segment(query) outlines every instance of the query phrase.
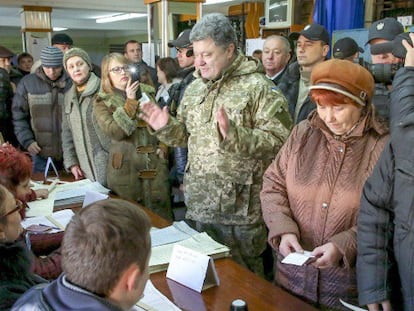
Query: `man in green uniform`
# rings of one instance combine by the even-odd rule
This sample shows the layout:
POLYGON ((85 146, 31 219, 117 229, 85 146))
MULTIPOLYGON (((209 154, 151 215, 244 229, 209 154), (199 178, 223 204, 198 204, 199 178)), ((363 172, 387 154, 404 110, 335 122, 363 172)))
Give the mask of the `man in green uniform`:
POLYGON ((190 34, 195 56, 196 78, 187 88, 177 112, 176 118, 169 115, 166 107, 162 110, 153 103, 142 105, 140 116, 149 124, 158 138, 169 145, 178 146, 188 146, 188 161, 184 178, 184 187, 187 210, 186 218, 200 231, 206 231, 216 240, 229 246, 234 259, 258 274, 263 274, 263 264, 260 256, 266 246, 266 232, 261 213, 259 194, 261 189, 263 173, 288 136, 292 122, 288 112, 286 100, 272 82, 265 77, 262 65, 257 61, 248 59, 236 49, 237 41, 236 34, 229 21, 224 15, 215 13, 206 15, 195 25, 190 34))

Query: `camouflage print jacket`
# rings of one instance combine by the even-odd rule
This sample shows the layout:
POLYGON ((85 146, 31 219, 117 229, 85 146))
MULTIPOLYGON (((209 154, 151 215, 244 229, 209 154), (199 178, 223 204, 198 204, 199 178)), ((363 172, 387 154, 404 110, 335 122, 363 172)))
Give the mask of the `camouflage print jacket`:
POLYGON ((184 178, 186 204, 188 208, 186 218, 201 222, 234 225, 254 224, 262 221, 259 195, 262 183, 262 176, 267 166, 288 137, 292 122, 288 112, 285 98, 273 83, 264 76, 262 66, 255 61, 247 59, 244 55, 238 55, 230 67, 225 70, 218 81, 207 81, 202 79, 197 71, 197 78, 187 89, 177 112, 177 118, 171 117, 167 125, 154 133, 160 140, 174 146, 184 146, 188 143, 188 161, 184 178), (230 123, 227 139, 223 140, 217 127, 216 113, 219 107, 225 107, 230 123))

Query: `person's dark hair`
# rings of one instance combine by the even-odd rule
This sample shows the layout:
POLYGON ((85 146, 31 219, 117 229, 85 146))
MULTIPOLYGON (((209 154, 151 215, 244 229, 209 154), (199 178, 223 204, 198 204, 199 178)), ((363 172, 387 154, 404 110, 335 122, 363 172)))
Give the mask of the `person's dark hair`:
POLYGON ((209 38, 213 40, 216 45, 226 49, 230 44, 234 44, 235 49, 235 53, 237 53, 237 38, 236 33, 229 20, 227 17, 220 13, 212 13, 206 15, 202 17, 200 21, 196 23, 192 30, 190 34, 190 40, 191 42, 203 40, 209 38))
POLYGON ((31 54, 24 52, 22 53, 20 53, 17 58, 17 63, 20 64, 20 61, 24 58, 31 58, 33 61, 33 56, 31 54))
POLYGON ((75 214, 66 229, 62 245, 62 268, 69 281, 91 292, 103 297, 107 297, 113 289, 124 271, 132 264, 137 264, 141 272, 145 271, 151 247, 149 231, 151 226, 149 218, 139 206, 124 200, 116 199, 108 199, 93 203, 82 209, 79 213, 75 214))
POLYGON ((0 184, 4 186, 11 192, 15 195, 16 189, 19 184, 29 178, 30 178, 32 170, 32 163, 31 159, 29 155, 17 149, 11 145, 7 143, 0 145, 0 184))
POLYGON ((178 76, 178 71, 179 73, 180 68, 176 60, 170 57, 166 57, 164 58, 160 58, 157 62, 156 64, 159 69, 165 73, 166 78, 168 83, 172 82, 172 80, 178 76))
POLYGON ((129 41, 125 42, 123 48, 125 54, 127 51, 127 45, 131 43, 135 44, 135 43, 139 44, 139 45, 142 49, 142 45, 139 41, 135 40, 127 40, 129 41))

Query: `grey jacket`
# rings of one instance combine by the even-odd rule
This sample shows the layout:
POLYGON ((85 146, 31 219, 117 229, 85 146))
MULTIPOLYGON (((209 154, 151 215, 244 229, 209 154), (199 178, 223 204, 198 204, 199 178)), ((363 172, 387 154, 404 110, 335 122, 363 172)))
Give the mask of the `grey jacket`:
POLYGON ((110 139, 100 128, 93 113, 94 101, 94 95, 98 92, 100 85, 100 79, 92 72, 85 88, 82 94, 78 95, 75 84, 73 85, 65 95, 62 123, 62 137, 64 165, 68 171, 73 165, 79 165, 87 178, 93 181, 97 181, 106 186, 106 175, 110 143, 110 139))
POLYGON ((62 143, 60 138, 61 130, 62 110, 64 94, 71 85, 71 81, 65 73, 56 81, 49 80, 43 71, 42 67, 39 67, 35 73, 25 76, 20 82, 13 100, 12 109, 13 121, 15 129, 15 133, 20 144, 27 149, 32 142, 37 142, 41 149, 40 156, 45 157, 51 156, 57 159, 62 159, 62 143))

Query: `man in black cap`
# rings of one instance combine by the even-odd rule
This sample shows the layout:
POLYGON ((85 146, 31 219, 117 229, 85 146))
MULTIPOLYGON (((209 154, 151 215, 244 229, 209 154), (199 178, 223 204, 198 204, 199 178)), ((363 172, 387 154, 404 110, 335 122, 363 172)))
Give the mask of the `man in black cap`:
POLYGON ((360 47, 359 47, 355 40, 349 37, 345 37, 336 41, 333 48, 333 58, 341 59, 346 60, 353 62, 354 60, 359 58, 359 53, 363 53, 365 51, 360 47))
POLYGON ((375 65, 375 72, 379 72, 382 74, 380 75, 373 74, 376 81, 374 97, 372 101, 376 109, 377 114, 385 120, 389 120, 390 93, 392 86, 392 68, 391 64, 396 64, 401 62, 401 59, 393 55, 385 43, 390 42, 400 33, 404 32, 404 26, 393 17, 388 17, 374 22, 370 27, 368 33, 368 39, 367 44, 370 44, 371 54, 371 60, 373 65, 375 65))
MULTIPOLYGON (((170 100, 168 104, 171 114, 175 116, 179 105, 187 87, 195 78, 193 75, 195 69, 194 64, 194 56, 192 44, 189 38, 190 37, 191 29, 186 29, 180 33, 176 39, 169 42, 168 47, 175 47, 177 54, 177 60, 181 69, 178 77, 182 78, 181 83, 177 83, 172 86, 169 91, 170 95, 170 100)), ((188 149, 183 147, 174 147, 175 167, 172 168, 171 177, 173 180, 173 188, 177 187, 178 191, 174 198, 174 203, 183 205, 185 203, 178 203, 183 201, 183 180, 185 168, 187 161, 187 155, 188 149)), ((173 193, 175 193, 175 189, 173 189, 173 193)))
POLYGON ((289 111, 293 119, 295 124, 307 118, 308 114, 316 107, 308 95, 310 83, 310 77, 312 69, 315 65, 325 60, 329 50, 329 35, 326 29, 322 26, 318 24, 312 24, 306 26, 303 30, 298 33, 292 33, 289 37, 293 40, 297 40, 296 47, 296 51, 297 61, 293 63, 289 66, 287 71, 278 85, 285 96, 288 102, 289 111))
POLYGON ((12 67, 11 64, 11 59, 14 55, 14 53, 5 47, 0 46, 0 132, 3 136, 4 140, 7 141, 16 147, 19 147, 18 142, 16 137, 14 133, 14 129, 12 121, 12 116, 11 109, 13 96, 14 92, 12 83, 10 82, 10 78, 9 74, 12 67))

